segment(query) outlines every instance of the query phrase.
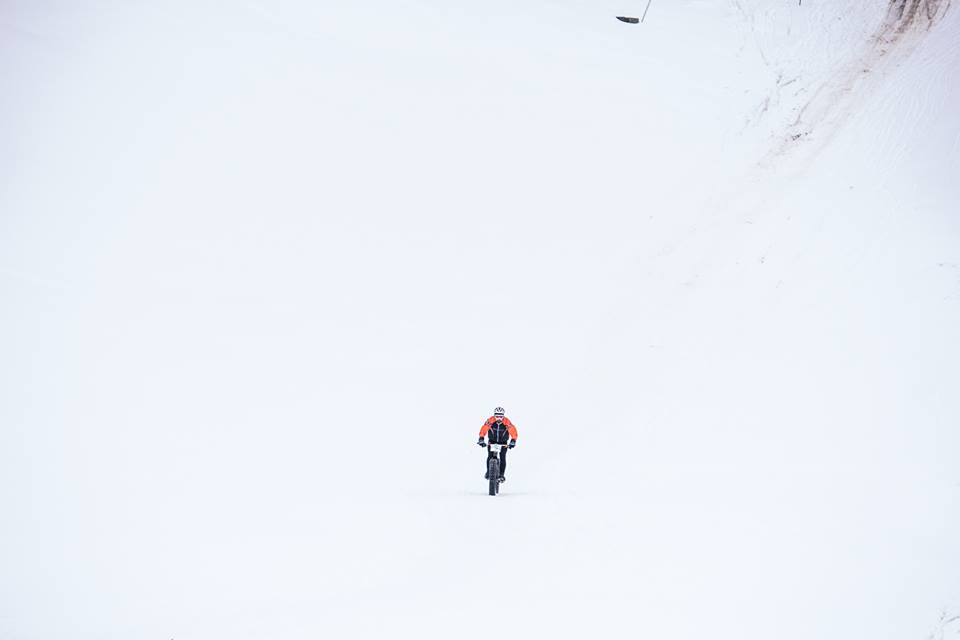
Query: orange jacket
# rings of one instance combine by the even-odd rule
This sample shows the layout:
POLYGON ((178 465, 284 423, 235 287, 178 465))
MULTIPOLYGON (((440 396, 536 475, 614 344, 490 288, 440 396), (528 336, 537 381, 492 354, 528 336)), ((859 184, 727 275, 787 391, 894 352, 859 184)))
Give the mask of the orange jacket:
MULTIPOLYGON (((509 419, 504 416, 501 421, 503 426, 506 427, 508 433, 511 439, 516 440, 518 437, 517 429, 509 419)), ((481 428, 479 434, 479 438, 485 438, 488 432, 496 422, 496 416, 492 416, 487 419, 481 428)))

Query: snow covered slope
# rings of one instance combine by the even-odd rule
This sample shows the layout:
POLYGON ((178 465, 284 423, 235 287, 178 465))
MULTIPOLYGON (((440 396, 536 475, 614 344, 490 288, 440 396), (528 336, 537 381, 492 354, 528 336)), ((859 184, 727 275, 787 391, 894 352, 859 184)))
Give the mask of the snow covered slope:
POLYGON ((602 637, 763 639, 937 638, 957 635, 960 610, 960 370, 960 186, 960 14, 949 0, 654 2, 643 25, 624 25, 612 16, 643 10, 621 2, 325 3, 286 0, 229 7, 216 3, 16 2, 0 6, 0 141, 0 638, 602 637), (501 497, 486 497, 476 430, 499 403, 521 430, 501 497))

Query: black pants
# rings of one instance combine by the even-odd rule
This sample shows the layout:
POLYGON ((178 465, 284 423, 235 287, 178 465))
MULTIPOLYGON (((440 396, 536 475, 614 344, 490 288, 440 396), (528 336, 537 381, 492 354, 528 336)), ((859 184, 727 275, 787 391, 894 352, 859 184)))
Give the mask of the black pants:
MULTIPOLYGON (((500 475, 502 478, 505 474, 506 465, 507 447, 503 446, 500 451, 499 457, 500 467, 500 475)), ((485 469, 485 475, 489 467, 489 461, 491 457, 495 457, 497 455, 488 447, 488 456, 485 469)))

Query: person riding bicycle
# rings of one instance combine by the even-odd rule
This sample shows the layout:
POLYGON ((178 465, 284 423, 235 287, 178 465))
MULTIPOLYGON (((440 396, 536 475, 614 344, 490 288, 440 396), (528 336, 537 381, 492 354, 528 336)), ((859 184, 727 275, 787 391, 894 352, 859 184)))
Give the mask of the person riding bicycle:
MULTIPOLYGON (((496 407, 492 416, 486 420, 480 430, 477 445, 486 446, 488 450, 487 465, 492 456, 496 455, 488 444, 508 445, 509 447, 500 449, 500 481, 505 483, 505 476, 507 448, 511 449, 515 447, 518 435, 516 427, 505 415, 503 407, 496 407), (489 437, 489 444, 485 439, 489 437)), ((489 479, 487 471, 484 479, 489 479)))

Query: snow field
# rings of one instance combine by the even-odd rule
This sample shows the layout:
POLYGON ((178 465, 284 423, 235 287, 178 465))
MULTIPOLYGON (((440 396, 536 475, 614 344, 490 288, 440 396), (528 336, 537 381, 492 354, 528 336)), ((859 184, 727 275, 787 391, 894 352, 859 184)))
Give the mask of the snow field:
POLYGON ((888 12, 876 3, 655 3, 644 25, 618 24, 623 5, 572 2, 433 6, 419 2, 342 7, 292 1, 227 8, 203 2, 136 7, 103 2, 11 4, 0 10, 0 77, 10 89, 0 126, 0 296, 0 638, 198 638, 417 637, 918 638, 937 632, 940 615, 960 608, 956 393, 960 288, 956 209, 958 16, 950 9, 924 37, 912 33, 863 80, 849 78, 888 12), (505 405, 521 432, 500 497, 486 497, 476 430, 495 404, 505 405))

